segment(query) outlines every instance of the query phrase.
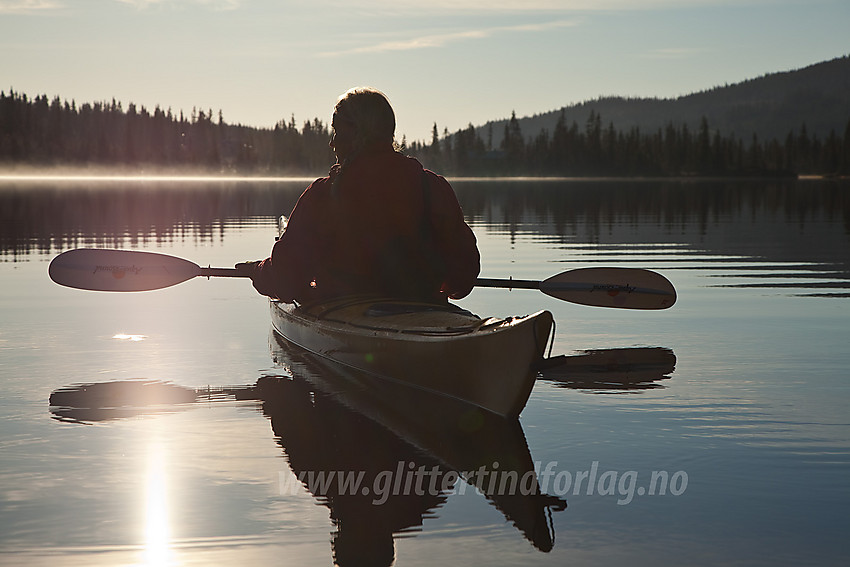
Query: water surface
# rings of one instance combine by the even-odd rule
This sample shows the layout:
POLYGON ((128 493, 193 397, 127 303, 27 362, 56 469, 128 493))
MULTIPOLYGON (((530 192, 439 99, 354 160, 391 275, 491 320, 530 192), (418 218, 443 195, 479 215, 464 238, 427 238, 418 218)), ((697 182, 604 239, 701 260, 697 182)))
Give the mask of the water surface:
POLYGON ((567 269, 591 266, 644 267, 663 273, 677 286, 678 304, 663 312, 608 310, 563 303, 533 291, 477 289, 459 304, 481 315, 518 315, 549 308, 558 325, 552 353, 570 355, 565 366, 540 378, 518 423, 478 418, 439 400, 411 399, 390 389, 375 397, 347 391, 322 368, 287 351, 271 334, 267 304, 244 280, 194 280, 166 290, 131 294, 96 293, 58 287, 47 278, 47 262, 60 251, 83 246, 132 248, 178 255, 203 265, 224 266, 266 255, 274 239, 277 215, 290 211, 304 181, 142 181, 9 181, 0 185, 0 423, 0 563, 84 565, 343 564, 366 554, 373 564, 588 565, 845 564, 850 464, 850 348, 850 186, 844 181, 455 181, 456 190, 482 250, 482 276, 541 279, 567 269), (498 462, 500 470, 533 471, 539 488, 551 498, 506 497, 456 481, 432 493, 385 498, 305 487, 297 478, 303 470, 363 471, 371 486, 382 471, 440 470, 440 483, 455 469, 498 462), (139 379, 168 382, 197 393, 198 402, 124 407, 103 411, 51 411, 47 399, 57 389, 83 383, 110 384, 139 379), (243 386, 239 400, 214 394, 222 386, 243 386))

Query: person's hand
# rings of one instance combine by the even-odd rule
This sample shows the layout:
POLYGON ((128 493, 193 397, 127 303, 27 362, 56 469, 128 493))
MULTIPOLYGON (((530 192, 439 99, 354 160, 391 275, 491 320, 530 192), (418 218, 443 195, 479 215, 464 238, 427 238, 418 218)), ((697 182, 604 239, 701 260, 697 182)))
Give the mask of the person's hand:
POLYGON ((236 263, 234 267, 238 270, 240 274, 253 278, 257 268, 261 261, 252 261, 236 263))
POLYGON ((273 281, 269 274, 270 270, 261 270, 259 266, 266 261, 249 261, 235 264, 236 269, 240 275, 249 277, 251 279, 253 286, 260 294, 276 299, 273 281))

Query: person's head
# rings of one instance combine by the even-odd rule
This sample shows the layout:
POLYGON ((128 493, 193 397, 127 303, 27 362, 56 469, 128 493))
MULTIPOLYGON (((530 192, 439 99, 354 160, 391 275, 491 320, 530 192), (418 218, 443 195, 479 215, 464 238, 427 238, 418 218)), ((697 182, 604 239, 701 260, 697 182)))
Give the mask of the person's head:
POLYGON ((334 108, 332 124, 333 134, 330 143, 340 162, 367 147, 394 147, 395 117, 393 110, 386 96, 378 90, 368 87, 357 87, 349 90, 340 96, 334 108))

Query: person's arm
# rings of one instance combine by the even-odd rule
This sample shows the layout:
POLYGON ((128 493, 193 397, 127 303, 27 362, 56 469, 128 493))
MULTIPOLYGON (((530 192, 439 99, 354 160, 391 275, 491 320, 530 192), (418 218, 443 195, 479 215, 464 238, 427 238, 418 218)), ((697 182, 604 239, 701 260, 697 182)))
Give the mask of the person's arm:
POLYGON ((319 219, 314 218, 320 211, 320 207, 316 206, 314 195, 318 193, 314 188, 321 180, 314 183, 301 195, 288 220, 287 227, 274 245, 270 257, 258 262, 242 264, 250 277, 256 290, 261 294, 286 302, 291 302, 304 294, 309 288, 310 282, 314 276, 312 268, 314 238, 313 233, 319 219))
POLYGON ((431 221, 438 250, 445 262, 446 272, 441 291, 451 298, 456 299, 463 298, 471 292, 480 271, 480 256, 474 233, 464 220, 463 213, 453 189, 447 181, 441 176, 428 172, 431 195, 431 221))

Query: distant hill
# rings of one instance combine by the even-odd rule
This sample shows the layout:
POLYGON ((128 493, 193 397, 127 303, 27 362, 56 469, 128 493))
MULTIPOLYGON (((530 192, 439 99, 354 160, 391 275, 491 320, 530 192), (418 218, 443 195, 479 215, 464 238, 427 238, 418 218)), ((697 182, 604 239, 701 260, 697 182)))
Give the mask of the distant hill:
MULTIPOLYGON (((569 124, 574 122, 583 129, 592 110, 600 115, 605 128, 611 122, 618 131, 628 131, 637 126, 643 134, 649 134, 672 123, 677 127, 685 124, 693 130, 697 129, 703 116, 707 118, 711 132, 719 131, 723 136, 735 136, 748 142, 755 133, 762 140, 776 139, 783 141, 790 131, 799 132, 804 124, 808 134, 823 140, 833 129, 840 138, 850 120, 850 55, 795 70, 769 74, 761 77, 672 99, 607 97, 581 103, 530 117, 518 118, 524 139, 534 138, 544 128, 551 134, 562 110, 569 124)), ((494 148, 500 144, 508 119, 489 122, 475 128, 483 135, 492 126, 494 148)))

